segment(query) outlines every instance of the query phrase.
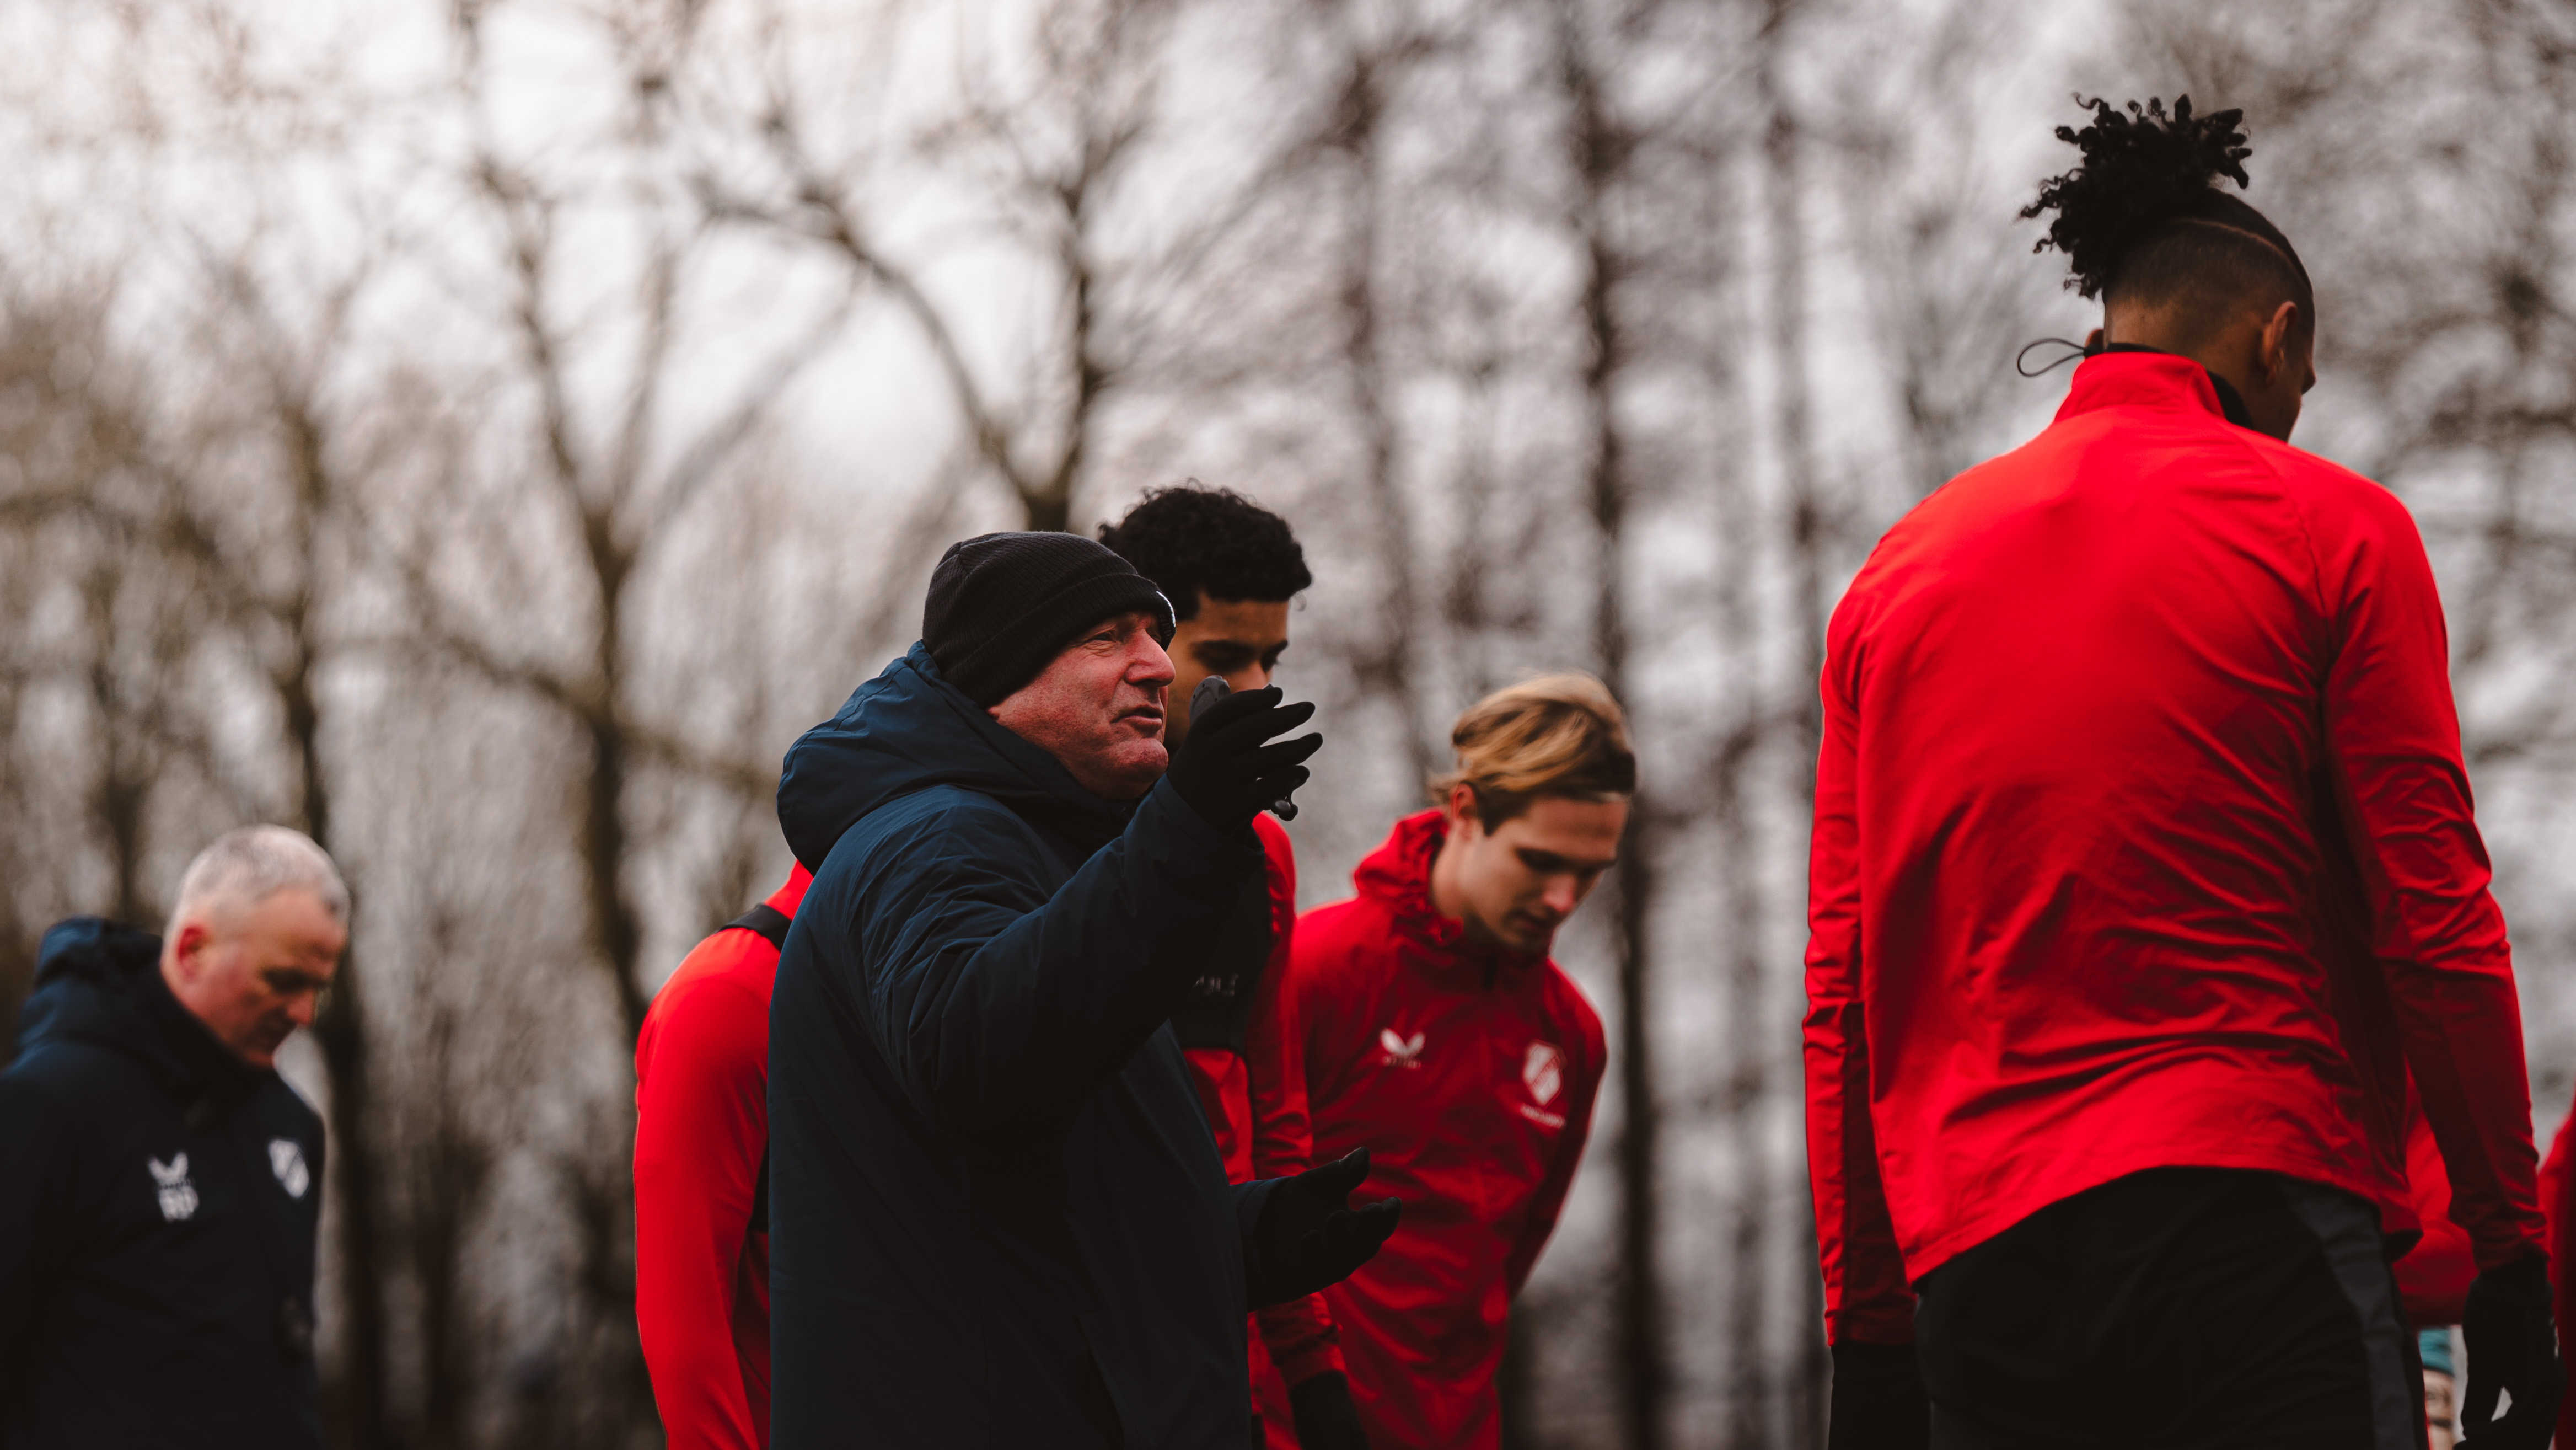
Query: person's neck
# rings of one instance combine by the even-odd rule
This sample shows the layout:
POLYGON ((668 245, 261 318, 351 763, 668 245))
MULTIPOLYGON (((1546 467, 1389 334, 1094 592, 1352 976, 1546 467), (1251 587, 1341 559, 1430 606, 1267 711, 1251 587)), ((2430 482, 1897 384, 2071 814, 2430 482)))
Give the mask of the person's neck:
POLYGON ((1497 945, 1497 938, 1469 909, 1464 890, 1458 880, 1460 857, 1463 851, 1460 831, 1453 825, 1446 828, 1430 870, 1427 894, 1432 910, 1440 917, 1461 922, 1463 936, 1470 942, 1485 946, 1497 945))
POLYGON ((2181 357, 2200 364, 2211 381, 2223 416, 2236 426, 2253 428, 2251 415, 2241 392, 2220 367, 2190 352, 2138 342, 2114 341, 2103 343, 2101 351, 2116 353, 2146 353, 2181 357))

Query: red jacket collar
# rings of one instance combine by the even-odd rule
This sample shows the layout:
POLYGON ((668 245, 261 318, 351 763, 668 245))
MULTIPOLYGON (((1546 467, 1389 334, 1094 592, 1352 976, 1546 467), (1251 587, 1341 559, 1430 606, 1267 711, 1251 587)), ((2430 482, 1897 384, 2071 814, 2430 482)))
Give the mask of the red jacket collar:
POLYGON ((2108 407, 2139 407, 2171 411, 2200 411, 2219 419, 2225 417, 2208 371, 2192 358, 2162 353, 2124 352, 2097 354, 2078 363, 2067 397, 2054 419, 2061 422, 2080 414, 2108 407))
POLYGON ((1392 914, 1399 942, 1416 949, 1409 954, 1432 966, 1459 965, 1516 975, 1547 960, 1545 956, 1519 953, 1467 940, 1462 920, 1441 916, 1430 901, 1429 882, 1432 865, 1445 838, 1445 818, 1435 807, 1398 820, 1386 841, 1359 864, 1353 879, 1359 894, 1380 904, 1392 914))
POLYGON ((766 899, 766 905, 792 919, 811 883, 811 874, 800 861, 793 866, 789 878, 766 899))

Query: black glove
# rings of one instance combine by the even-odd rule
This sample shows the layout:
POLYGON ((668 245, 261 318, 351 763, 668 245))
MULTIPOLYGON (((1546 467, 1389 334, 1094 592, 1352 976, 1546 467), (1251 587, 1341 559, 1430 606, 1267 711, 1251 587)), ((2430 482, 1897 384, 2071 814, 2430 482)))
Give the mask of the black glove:
POLYGON ((1914 1344, 1888 1345, 1848 1342, 1831 1346, 1834 1369, 1830 1405, 1828 1450, 1926 1450, 1929 1444, 1930 1410, 1922 1385, 1914 1344))
POLYGON ((1282 692, 1276 687, 1231 693, 1193 720, 1188 734, 1168 766, 1167 778, 1175 791, 1208 825, 1229 836, 1248 827, 1255 813, 1286 797, 1310 777, 1302 762, 1322 745, 1319 733, 1269 745, 1264 743, 1307 722, 1317 707, 1311 702, 1282 704, 1282 692))
POLYGON ((1269 1193, 1253 1233, 1247 1276, 1248 1307, 1258 1308, 1299 1298, 1345 1278, 1373 1256, 1397 1226, 1402 1203, 1391 1197, 1352 1211, 1347 1199, 1367 1177, 1370 1156, 1363 1147, 1338 1161, 1283 1180, 1269 1193))
POLYGON ((2551 1439, 2567 1382, 2552 1321, 2552 1294, 2544 1257, 2534 1254, 2479 1273, 2468 1292, 2462 1322, 2469 1376, 2461 1404, 2459 1450, 2545 1450, 2551 1439), (2500 1392, 2510 1392, 2511 1403, 2503 1420, 2494 1419, 2500 1392))
POLYGON ((1295 1429, 1300 1450, 1368 1450, 1368 1443, 1344 1374, 1338 1371, 1328 1371, 1308 1378, 1288 1389, 1295 1429))

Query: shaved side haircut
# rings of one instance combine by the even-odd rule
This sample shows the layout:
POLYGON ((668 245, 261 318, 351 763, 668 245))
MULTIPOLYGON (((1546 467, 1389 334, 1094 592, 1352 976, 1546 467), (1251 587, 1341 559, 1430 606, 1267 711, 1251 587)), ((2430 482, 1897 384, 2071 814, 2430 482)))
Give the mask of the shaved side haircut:
POLYGON ((2297 305, 2301 338, 2313 337, 2317 309, 2310 279, 2286 235, 2257 209, 2220 189, 2218 183, 2250 184, 2242 161, 2251 154, 2235 108, 2197 116, 2184 96, 2169 116, 2158 99, 2121 109, 2100 98, 2087 102, 2094 122, 2082 128, 2060 127, 2058 137, 2081 150, 2082 165, 2043 183, 2037 199, 2020 213, 2026 220, 2056 213, 2038 247, 2062 250, 2071 262, 2067 285, 2084 297, 2143 311, 2175 310, 2174 331, 2194 342, 2216 333, 2233 313, 2249 305, 2267 310, 2286 300, 2297 305))

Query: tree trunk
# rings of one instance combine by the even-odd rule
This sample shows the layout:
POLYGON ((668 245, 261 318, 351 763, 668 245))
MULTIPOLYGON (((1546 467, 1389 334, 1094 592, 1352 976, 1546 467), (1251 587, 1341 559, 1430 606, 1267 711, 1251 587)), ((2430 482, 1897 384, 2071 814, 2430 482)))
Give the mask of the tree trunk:
MULTIPOLYGON (((1777 428, 1788 511, 1793 622, 1801 643, 1797 717, 1800 798, 1812 807, 1815 757, 1821 734, 1820 684, 1824 661, 1823 545, 1816 465, 1810 435, 1805 264, 1807 244, 1801 203, 1798 129, 1781 85, 1780 68, 1795 0, 1770 0, 1757 75, 1758 96, 1768 120, 1764 151, 1770 257, 1772 350, 1777 379, 1777 428)), ((1803 1230, 1805 1249, 1791 1443, 1822 1450, 1830 1367, 1822 1334, 1822 1289, 1811 1213, 1803 1230)))
MULTIPOLYGON (((1354 34, 1332 133, 1350 168, 1351 221, 1344 245, 1339 301, 1344 323, 1344 360, 1361 434, 1361 486, 1373 517, 1384 606, 1378 646, 1363 659, 1362 681, 1390 702, 1415 779, 1427 783, 1439 766, 1424 715, 1417 646, 1419 619, 1414 577, 1422 562, 1406 499, 1395 475, 1395 426, 1385 404, 1386 377, 1377 284, 1384 208, 1380 127, 1385 99, 1378 57, 1354 34)), ((1342 23, 1355 24, 1346 8, 1342 23)))
POLYGON ((1766 1066, 1775 1044, 1768 1014, 1762 881, 1751 775, 1765 731, 1750 711, 1719 754, 1714 812, 1725 866, 1725 917, 1729 930, 1726 1012, 1732 1042, 1722 1110, 1735 1171, 1728 1249, 1728 1291, 1723 1374, 1727 1388, 1724 1443, 1732 1450, 1766 1450, 1773 1444, 1774 1364, 1767 1352, 1769 1263, 1765 1250, 1767 1216, 1772 1207, 1766 1126, 1774 1108, 1766 1066))
MULTIPOLYGON (((1658 873, 1651 795, 1641 790, 1634 804, 1616 878, 1611 883, 1622 1120, 1617 1150, 1620 1189, 1616 1320, 1623 1441, 1632 1450, 1657 1450, 1665 1443, 1670 1374, 1662 1301, 1658 1203, 1660 1116, 1652 1054, 1651 924, 1658 873)), ((1630 645, 1624 606, 1626 529, 1631 491, 1612 393, 1626 353, 1615 296, 1622 265, 1609 231, 1611 193, 1620 181, 1626 143, 1609 118, 1578 0, 1561 0, 1558 17, 1559 69, 1568 109, 1575 195, 1572 214, 1586 267, 1582 298, 1587 353, 1581 383, 1591 455, 1586 483, 1587 504, 1595 527, 1594 652, 1601 679, 1626 704, 1630 645)))
MULTIPOLYGON (((343 1359, 332 1386, 334 1442, 351 1450, 386 1450, 397 1443, 389 1417, 381 1178, 384 1171, 373 1133, 374 1100, 362 976, 354 950, 345 954, 313 1031, 323 1056, 329 1090, 328 1119, 332 1164, 337 1176, 335 1217, 343 1359)), ((312 803, 321 797, 309 789, 306 832, 329 851, 327 820, 312 803)))

